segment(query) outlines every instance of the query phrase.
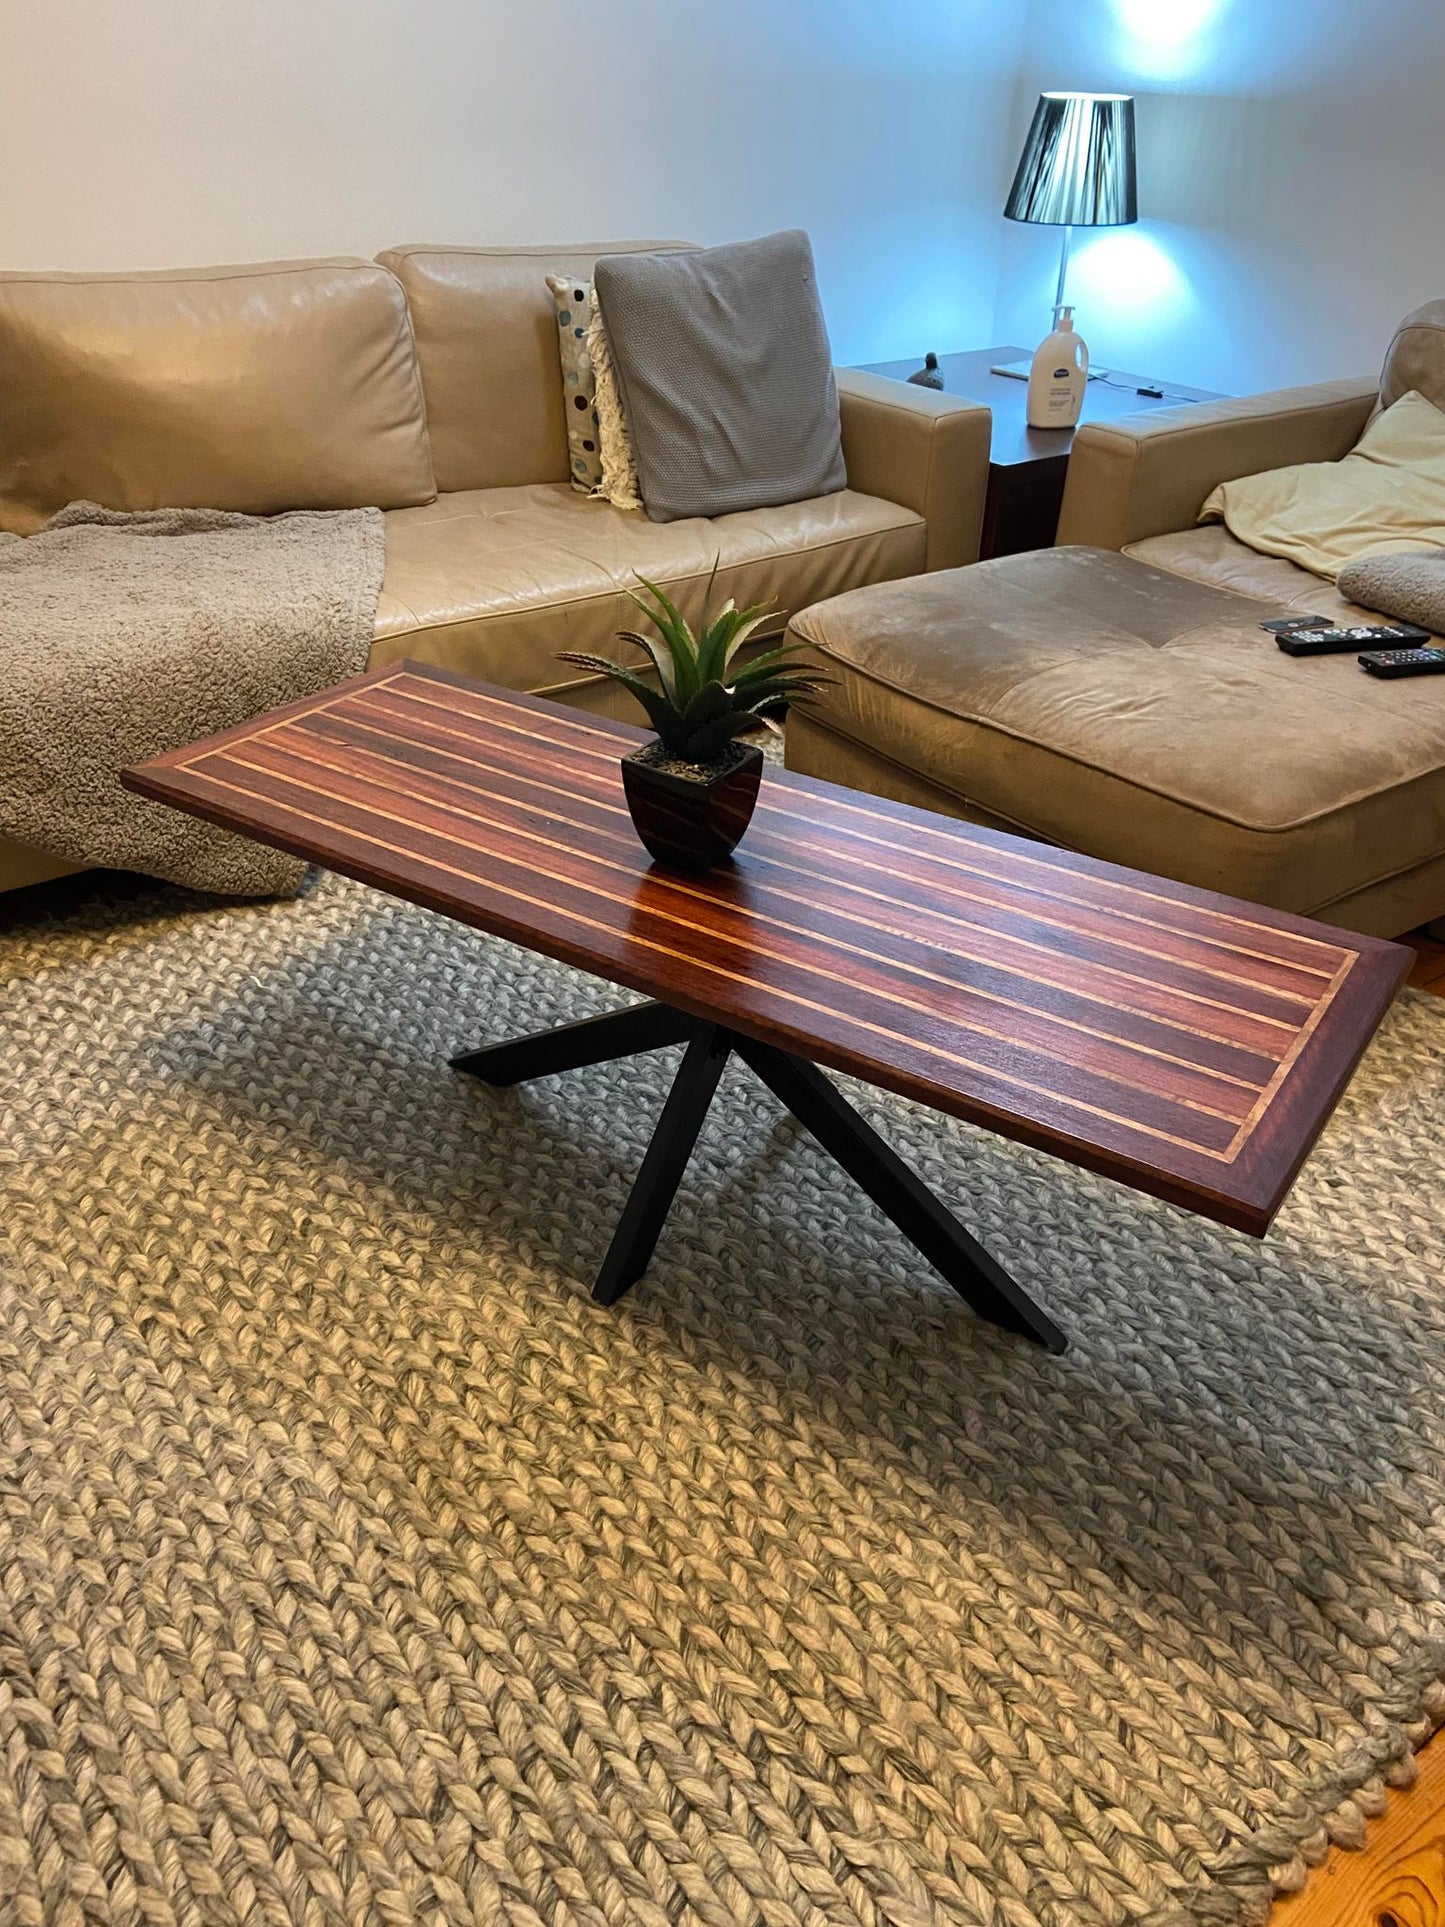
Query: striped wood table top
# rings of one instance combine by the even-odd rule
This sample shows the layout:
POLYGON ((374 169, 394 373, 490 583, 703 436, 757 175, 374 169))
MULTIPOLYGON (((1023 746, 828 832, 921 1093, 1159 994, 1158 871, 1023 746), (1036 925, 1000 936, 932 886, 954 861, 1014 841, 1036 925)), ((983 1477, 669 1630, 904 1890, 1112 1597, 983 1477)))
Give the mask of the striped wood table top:
POLYGON ((695 878, 655 869, 630 828, 617 760, 643 732, 424 666, 402 663, 378 671, 126 772, 127 786, 695 1014, 998 1131, 1237 1227, 1262 1235, 1403 977, 1411 956, 1400 947, 769 768, 752 827, 732 866, 695 878))

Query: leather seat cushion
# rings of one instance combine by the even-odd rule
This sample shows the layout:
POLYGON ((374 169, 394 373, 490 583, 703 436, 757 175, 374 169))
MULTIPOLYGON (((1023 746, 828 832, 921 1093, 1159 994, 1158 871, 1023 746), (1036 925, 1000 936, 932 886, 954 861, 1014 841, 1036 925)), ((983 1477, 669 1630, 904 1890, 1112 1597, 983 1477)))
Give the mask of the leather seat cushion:
POLYGON ((680 242, 640 241, 551 247, 487 248, 410 245, 385 250, 377 259, 403 286, 415 334, 438 490, 448 492, 566 479, 569 471, 555 308, 545 280, 551 273, 590 279, 599 255, 686 247, 680 242))
POLYGON ((1107 550, 1066 548, 1007 558, 854 593, 803 613, 793 627, 818 650, 838 683, 818 700, 817 722, 924 779, 968 815, 983 814, 1093 855, 1290 910, 1328 915, 1330 904, 1445 853, 1445 679, 1384 682, 1364 676, 1350 656, 1305 660, 1287 658, 1256 625, 1282 606, 1275 593, 1253 598, 1107 550))
POLYGON ((132 274, 2 274, 0 293, 0 528, 26 535, 70 501, 84 498, 118 510, 197 506, 265 514, 289 509, 409 506, 435 497, 421 383, 403 289, 390 273, 370 262, 338 259, 132 274))
POLYGON ((732 596, 740 606, 761 602, 781 612, 780 628, 793 609, 868 582, 923 569, 926 531, 922 518, 896 504, 850 491, 784 506, 662 524, 585 497, 565 482, 453 493, 421 508, 393 511, 387 518, 387 564, 372 664, 410 657, 514 688, 560 694, 584 680, 579 670, 555 661, 558 650, 573 649, 630 659, 617 630, 637 626, 638 612, 625 593, 640 573, 664 587, 695 619, 715 558, 720 558, 716 602, 732 596))
POLYGON ((1384 618, 1345 599, 1334 585, 1285 558, 1262 554, 1245 545, 1222 525, 1216 524, 1150 538, 1128 546, 1124 553, 1148 565, 1197 582, 1209 584, 1272 603, 1276 613, 1317 614, 1336 625, 1348 622, 1377 622, 1384 618))

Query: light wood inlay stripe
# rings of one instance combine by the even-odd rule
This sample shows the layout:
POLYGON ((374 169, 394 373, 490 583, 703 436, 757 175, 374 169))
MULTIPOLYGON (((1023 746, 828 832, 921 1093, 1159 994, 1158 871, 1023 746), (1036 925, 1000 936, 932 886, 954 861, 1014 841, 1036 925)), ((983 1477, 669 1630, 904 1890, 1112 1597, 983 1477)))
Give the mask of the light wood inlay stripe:
MULTIPOLYGON (((1118 913, 1085 896, 1066 896, 1007 879, 977 865, 924 857, 871 837, 862 837, 850 826, 848 860, 855 868, 883 877, 894 886, 906 874, 933 896, 946 890, 957 905, 975 904, 985 912, 996 909, 1050 928, 1070 928, 1114 950, 1178 962, 1200 973, 1236 985, 1243 984, 1300 1006, 1307 1006, 1331 973, 1218 942, 1153 919, 1135 917, 1124 920, 1153 934, 1153 943, 1120 930, 1118 913), (1250 962, 1267 967, 1250 971, 1250 962)), ((816 860, 831 855, 835 867, 838 862, 812 817, 789 809, 784 815, 765 799, 749 848, 756 851, 760 835, 785 833, 790 863, 800 873, 799 853, 816 860)), ((606 763, 592 751, 581 765, 569 757, 565 746, 554 768, 585 786, 588 796, 616 795, 615 758, 606 763)), ((428 743, 447 736, 463 747, 454 753, 464 762, 496 747, 502 730, 482 734, 433 719, 425 725, 428 743)), ((357 704, 359 709, 373 709, 394 738, 399 721, 412 730, 420 726, 407 711, 412 699, 399 697, 396 708, 384 702, 357 704)), ((427 704, 442 717, 449 714, 441 704, 427 704)))
MULTIPOLYGON (((1217 1148, 1066 1095, 1049 1086, 1008 1073, 915 1036, 875 1024, 848 1020, 852 1028, 965 1072, 976 1073, 1073 1112, 1117 1126, 1126 1131, 1226 1164, 1239 1154, 1236 1140, 1217 1148)), ((224 777, 199 762, 189 768, 208 785, 283 809, 294 820, 333 831, 349 827, 297 803, 281 804, 275 798, 224 777)), ((615 934, 612 923, 488 877, 486 887, 535 911, 543 911, 607 935, 615 934)), ((693 953, 642 935, 629 935, 629 942, 744 987, 752 985, 753 978, 693 953)), ((414 845, 367 833, 367 843, 435 871, 471 881, 477 880, 475 871, 437 859, 418 850, 414 845)), ((767 994, 820 1017, 837 1018, 840 1014, 831 1005, 773 984, 767 994)), ((237 766, 234 750, 226 758, 227 767, 237 766)), ((311 795, 311 801, 336 801, 311 795)))
MULTIPOLYGON (((1128 896, 1156 906, 1156 917, 1139 916, 1139 921, 1154 922, 1163 910, 1196 915, 1227 925, 1232 930, 1248 930, 1261 939, 1285 941, 1322 953, 1319 974, 1331 976, 1342 954, 1338 945, 1298 932, 1285 933, 1244 916, 1205 905, 1181 905, 1177 899, 1116 878, 1085 877, 1060 866, 1058 860, 1009 849, 1008 864, 1038 870, 1047 888, 1057 890, 1063 875, 1080 887, 1128 896)), ((617 757, 617 739, 606 730, 568 716, 546 718, 547 727, 555 724, 570 733, 570 740, 561 740, 531 726, 535 718, 519 721, 504 700, 480 688, 457 688, 455 705, 450 684, 445 702, 435 695, 435 687, 409 674, 387 680, 397 693, 445 712, 458 708, 491 726, 563 747, 578 748, 603 761, 617 757), (481 705, 486 714, 465 708, 469 701, 481 705)), ((955 838, 946 827, 911 821, 908 831, 943 843, 942 859, 951 866, 960 864, 955 838)), ((857 819, 866 828, 876 825, 876 812, 867 804, 842 795, 829 795, 826 807, 857 819)), ((793 820, 800 814, 802 798, 815 805, 820 801, 809 791, 790 790, 786 805, 766 796, 760 807, 778 810, 793 820)), ((892 847, 869 832, 868 839, 892 847)), ((976 845, 971 860, 978 861, 976 845)))
MULTIPOLYGON (((1169 1095, 1172 1100, 1236 1122, 1249 1110, 1249 1102, 1226 1101, 1228 1086, 1254 1098, 1265 1085, 1215 1071, 1209 1066, 976 990, 974 986, 850 942, 828 929, 796 923, 750 904, 746 913, 746 940, 753 950, 781 963, 830 979, 827 957, 843 955, 945 990, 950 999, 925 1002, 855 976, 851 981, 863 992, 1002 1042, 1019 1040, 1047 1049, 1065 1041, 1052 1034, 1059 1027, 1096 1038, 1123 1061, 1133 1056, 1185 1071, 1206 1092, 1211 1085, 1217 1094, 1213 1102, 1187 1097, 1182 1090, 1140 1082, 1138 1077, 1097 1066, 1099 1073, 1133 1088, 1169 1095), (791 952, 761 945, 759 925, 805 939, 824 961, 800 964, 791 952), (970 1015, 968 1006, 976 1001, 993 1002, 1026 1016, 1026 1027, 1009 1031, 970 1015)), ((565 854, 568 846, 497 813, 481 816, 472 808, 441 800, 397 778, 398 764, 361 749, 362 769, 374 763, 389 792, 443 811, 468 824, 481 823, 509 837, 565 854)), ((272 737, 271 754, 279 746, 303 768, 356 779, 355 768, 316 753, 317 738, 306 732, 282 733, 272 737)), ((621 894, 605 893, 609 901, 622 903, 636 878, 635 866, 593 853, 594 866, 622 878, 621 894)), ((659 879, 659 890, 688 904, 716 908, 707 893, 670 879, 659 879)), ((458 786, 504 813, 513 802, 508 796, 472 785, 458 786)), ((652 903, 650 911, 693 930, 712 929, 679 912, 652 903)), ((494 854, 496 846, 491 842, 468 845, 483 854, 494 854)), ((343 792, 330 791, 348 802, 357 800, 343 792)), ((236 762, 255 768, 249 759, 235 757, 236 762)))
MULTIPOLYGON (((1293 1026, 1276 1019, 1240 1012, 1233 1006, 1214 1005, 1272 1030, 1272 1039, 1256 1038, 1249 1043, 1207 1027, 1199 1014, 1205 1007, 1193 993, 1177 989, 1170 994, 1195 1006, 1193 1021, 1174 1010, 1150 1009, 1126 999, 1113 983, 1108 996, 1090 985, 1088 971, 1060 967, 1056 950, 1035 951, 1038 961, 1033 972, 969 943, 981 926, 962 923, 930 904, 927 923, 932 935, 923 936, 907 921, 915 906, 895 896, 867 888, 854 880, 819 877, 815 880, 842 894, 844 901, 836 904, 820 894, 805 900, 809 907, 847 918, 851 924, 973 964, 1020 987, 1061 994, 1091 1012, 1091 1021, 1078 1027, 1090 1032, 1106 1012, 1176 1033, 1178 1040, 1217 1045, 1240 1056, 1264 1059, 1261 1076, 1242 1080, 1252 1087, 1268 1079, 1293 1034, 1293 1026), (937 942, 944 925, 950 939, 946 949, 937 942), (876 913, 880 907, 894 918, 884 922, 876 913)), ((386 762, 418 769, 468 795, 490 793, 485 786, 431 770, 430 759, 441 758, 470 772, 483 772, 502 781, 542 792, 543 806, 554 812, 559 800, 582 801, 571 797, 560 798, 555 786, 503 760, 511 751, 496 750, 497 762, 434 745, 429 738, 403 742, 370 723, 348 717, 328 719, 340 735, 320 738, 349 744, 364 755, 367 746, 354 739, 367 736, 383 746, 386 762), (429 759, 424 765, 412 761, 420 755, 429 759)), ((761 867, 790 881, 809 874, 781 853, 772 855, 773 843, 765 834, 751 838, 746 860, 751 873, 761 867)), ((584 801, 619 826, 621 845, 636 859, 637 845, 624 804, 616 802, 600 787, 584 801)), ((995 996, 1000 1003, 1026 1009, 1041 1008, 1012 996, 986 991, 970 976, 966 987, 975 994, 995 996)), ((671 875, 667 885, 702 897, 703 889, 671 875)), ((726 881, 711 880, 705 893, 710 901, 728 887, 726 881)), ((1163 1056, 1176 1056, 1177 1051, 1160 1051, 1163 1056)), ((756 909, 750 891, 748 909, 756 909)), ((1049 1013, 1067 1022, 1058 1011, 1049 1013)))
MULTIPOLYGON (((1247 985, 1261 997, 1274 1000, 1281 1006, 1293 1005, 1301 1012, 1309 1007, 1310 998, 1227 974, 1208 963, 1175 964, 1178 969, 1194 970, 1201 976, 1239 987, 1247 985)), ((954 891, 949 914, 966 926, 1051 955, 1057 947, 1043 938, 1026 936, 1014 931, 1001 931, 985 917, 967 914, 960 906, 962 893, 954 891)), ((1214 997, 1198 991, 1191 992, 1176 984, 1169 987, 1211 1008, 1229 1011, 1246 1007, 1229 1002, 1222 992, 1214 997)), ((1149 977, 1096 957, 1091 960, 1097 968, 1134 983, 1161 981, 1157 973, 1149 977)), ((1271 1017, 1268 1011, 1251 1011, 1257 1020, 1291 1032, 1298 1018, 1271 1017)), ((1022 907, 1016 914, 1035 928, 1048 929, 1038 914, 1022 907)), ((795 833, 790 839, 790 847, 806 854, 816 854, 817 846, 798 841, 795 833)), ((865 867, 891 878, 896 872, 896 868, 869 860, 865 867)), ((1125 941, 1100 945, 1121 951, 1138 950, 1138 946, 1125 941)), ((470 740, 464 732, 446 731, 464 741, 470 740)), ((1148 952, 1152 961, 1175 962, 1148 952)), ((885 897, 883 901, 899 901, 885 897)))
MULTIPOLYGON (((890 876, 898 875, 898 865, 912 860, 990 885, 994 890, 1019 899, 1016 908, 1019 915, 1059 922, 1044 906, 1062 903, 1096 913, 1104 908, 1094 896, 1043 890, 971 861, 931 852, 925 855, 850 825, 845 832, 850 841, 879 852, 870 866, 890 876)), ((1229 949, 1240 957, 1253 957, 1285 970, 1300 972, 1327 982, 1340 954, 1336 949, 1328 970, 1226 944, 1224 939, 1203 936, 1161 919, 1123 913, 1123 921, 1219 950, 1229 949)), ((799 842, 799 829, 820 833, 828 826, 800 806, 797 793, 789 791, 786 805, 769 795, 765 787, 759 806, 762 821, 774 816, 786 830, 790 848, 816 853, 820 845, 799 842)), ((1249 983, 1292 1001, 1307 1005, 1314 989, 1293 992, 1242 974, 1206 957, 1194 957, 1190 967, 1235 983, 1249 983)), ((400 710, 380 702, 375 709, 393 725, 408 721, 406 706, 415 703, 445 716, 453 715, 447 705, 400 690, 392 694, 400 710)), ((469 753, 490 737, 455 727, 455 720, 432 725, 467 746, 469 753)), ((1122 949, 1132 949, 1154 958, 1163 954, 1128 936, 1112 933, 1108 941, 1122 949)), ((588 747, 582 751, 600 772, 616 763, 599 750, 588 747)), ((929 875, 925 880, 930 889, 951 888, 955 896, 968 897, 968 891, 929 875)), ((580 746, 560 740, 553 746, 564 753, 580 746)), ((1122 915, 1110 904, 1107 915, 1117 923, 1122 915)), ((498 725, 509 734, 524 735, 512 725, 498 725)), ((562 765, 576 775, 584 774, 574 765, 562 765)), ((1089 878, 1090 885, 1105 881, 1089 878)))
MULTIPOLYGON (((1210 1074, 1255 1090, 1267 1081, 1284 1047, 1250 1050, 1179 1020, 1137 1011, 1140 1022, 1176 1033, 1173 1050, 1144 1044, 1124 1030, 1100 1030, 1101 1020, 1129 1010, 1116 999, 1109 1003, 1070 984, 1067 996, 1089 1016, 1070 1017, 979 986, 972 976, 944 975, 907 961, 900 951, 917 952, 934 960, 985 961, 959 945, 938 943, 940 920, 953 930, 949 918, 930 914, 931 936, 922 936, 904 920, 886 921, 877 914, 877 905, 902 911, 907 905, 850 884, 823 879, 824 892, 798 890, 799 872, 761 842, 750 851, 745 889, 733 903, 719 903, 727 882, 699 885, 678 874, 654 872, 648 885, 745 917, 750 932, 761 922, 809 940, 821 937, 823 923, 845 924, 850 932, 886 940, 870 949, 830 935, 825 938, 880 966, 929 975, 952 991, 1042 1015, 1088 1034, 1108 1038, 1163 1058, 1210 1070, 1210 1074), (1261 1070, 1254 1077, 1236 1076, 1183 1054, 1190 1044, 1222 1042, 1242 1056, 1259 1057, 1261 1070), (809 925, 777 912, 774 903, 820 920, 809 925)), ((470 820, 479 802, 506 809, 536 808, 552 816, 556 797, 543 782, 504 765, 423 746, 396 745, 369 726, 346 722, 338 739, 307 731, 296 745, 297 753, 309 756, 313 743, 326 743, 332 754, 319 760, 344 773, 350 754, 391 786, 398 769, 407 771, 417 800, 451 807, 470 820), (431 769, 431 760, 438 756, 457 763, 471 774, 463 778, 431 769), (535 805, 517 795, 517 786, 540 793, 535 805), (429 760, 415 764, 405 752, 412 747, 429 760)), ((589 842, 589 859, 637 879, 637 843, 624 806, 588 796, 586 804, 603 818, 589 842), (618 854, 604 858, 599 845, 618 854)), ((1009 964, 985 965, 1018 984, 1053 987, 1009 964)), ((1275 1024, 1283 1039, 1291 1027, 1275 1024)), ((573 818, 567 828, 574 835, 579 826, 573 818)))
MULTIPOLYGON (((293 776, 275 766, 275 759, 288 753, 272 748, 272 762, 262 764, 234 751, 227 764, 272 777, 314 801, 320 797, 394 827, 414 830, 470 852, 490 863, 518 869, 605 905, 626 907, 632 900, 633 878, 618 865, 610 866, 623 881, 610 887, 604 879, 571 877, 555 866, 555 857, 567 855, 567 846, 556 839, 522 831, 490 817, 479 819, 454 811, 469 828, 481 824, 550 854, 553 863, 539 855, 498 850, 496 838, 484 840, 443 829, 395 806, 395 799, 406 792, 394 783, 388 784, 389 807, 314 784, 305 772, 323 767, 312 763, 293 776)), ((755 930, 738 933, 750 958, 764 957, 792 975, 819 980, 824 987, 846 981, 850 989, 868 1001, 938 1023, 983 1042, 1010 1044, 1018 1055, 1048 1064, 1049 1060, 1014 1035, 980 1024, 963 1022, 913 996, 843 978, 826 967, 761 942, 755 930)), ((1141 1104, 1175 1109, 1222 1121, 1236 1130, 1247 1107, 1238 1104, 1226 1109, 1173 1091, 1166 1092, 1105 1068, 1096 1062, 1088 1066, 1087 1079, 1131 1092, 1141 1104)), ((998 1064, 957 1054, 956 1061, 1034 1090, 1072 1101, 1057 1085, 1002 1069, 998 1064)), ((807 999, 809 1006, 861 1024, 873 1033, 923 1042, 917 1028, 902 1032, 889 1025, 863 1020, 818 995, 807 999)), ((649 917, 689 935, 707 934, 705 927, 689 917, 649 903, 649 917)), ((1090 1110, 1125 1126, 1134 1126, 1137 1116, 1094 1103, 1090 1110)), ((1076 1075, 1067 1059, 1057 1059, 1058 1068, 1076 1075)), ((687 955, 673 944, 663 945, 670 955, 687 955)))

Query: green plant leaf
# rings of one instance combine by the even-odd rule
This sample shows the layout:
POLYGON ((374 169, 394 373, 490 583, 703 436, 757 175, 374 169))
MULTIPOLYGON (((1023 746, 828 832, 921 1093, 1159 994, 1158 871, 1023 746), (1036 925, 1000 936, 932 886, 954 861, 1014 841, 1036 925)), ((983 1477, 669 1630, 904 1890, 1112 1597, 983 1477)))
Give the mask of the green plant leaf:
POLYGON ((627 593, 657 630, 674 664, 672 696, 676 703, 683 705, 695 694, 700 680, 697 669, 697 643, 685 618, 664 593, 647 579, 639 575, 638 579, 657 605, 652 607, 644 597, 629 589, 627 593))
POLYGON ((627 593, 659 628, 670 627, 675 634, 693 643, 692 631, 686 619, 678 608, 658 586, 639 574, 637 578, 657 606, 650 606, 644 597, 629 589, 627 593))
POLYGON ((739 622, 732 638, 729 653, 730 658, 761 628, 770 623, 781 623, 783 619, 781 612, 760 604, 750 607, 739 612, 739 622))
POLYGON ((738 651, 752 634, 765 623, 779 619, 777 613, 759 605, 739 610, 731 605, 720 615, 705 637, 699 651, 700 671, 706 676, 726 681, 729 668, 738 651))
POLYGON ((733 611, 721 612, 699 642, 698 661, 699 676, 704 681, 722 681, 725 675, 731 637, 735 624, 733 611))
POLYGON ((680 721, 684 730, 692 731, 719 720, 733 713, 732 695, 721 682, 715 680, 704 684, 681 714, 680 721))
POLYGON ((749 720, 746 716, 730 713, 696 729, 687 737, 685 749, 679 752, 687 760, 702 763, 714 762, 722 757, 740 728, 745 727, 749 720))
POLYGON ((758 704, 787 700, 815 693, 830 680, 810 676, 802 672, 782 670, 749 686, 747 690, 734 692, 734 707, 744 709, 755 709, 758 704))
POLYGON ((659 737, 666 740, 668 732, 676 733, 678 718, 675 706, 660 692, 655 690, 632 671, 603 657, 579 652, 559 652, 558 659, 602 674, 626 687, 642 706, 659 737))
POLYGON ((658 619, 656 623, 661 646, 665 651, 671 665, 670 690, 673 700, 681 706, 694 694, 697 686, 696 653, 690 633, 684 630, 680 635, 667 619, 658 619))
POLYGON ((705 588, 701 613, 698 626, 698 635, 705 638, 709 625, 709 613, 712 597, 721 560, 720 549, 715 555, 714 562, 705 588))
POLYGON ((760 674, 769 674, 777 665, 786 664, 801 668, 802 664, 793 662, 795 658, 809 651, 811 646, 805 643, 785 643, 756 656, 743 666, 732 680, 732 686, 740 689, 760 674))
POLYGON ((675 699, 675 669, 671 654, 661 642, 630 630, 617 631, 619 640, 629 642, 645 651, 652 663, 661 683, 663 692, 671 700, 675 699))

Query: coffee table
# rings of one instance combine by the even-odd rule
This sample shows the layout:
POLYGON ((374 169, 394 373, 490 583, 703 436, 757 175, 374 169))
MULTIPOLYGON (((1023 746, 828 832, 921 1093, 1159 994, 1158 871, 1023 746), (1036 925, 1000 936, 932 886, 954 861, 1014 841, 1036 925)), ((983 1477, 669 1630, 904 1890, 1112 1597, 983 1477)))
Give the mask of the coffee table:
POLYGON ((751 831, 730 865, 701 877, 656 868, 636 840, 624 804, 618 759, 644 732, 423 665, 401 662, 124 772, 127 787, 622 985, 651 999, 600 1018, 474 1049, 452 1060, 456 1069, 500 1086, 676 1044, 687 1049, 592 1293, 610 1305, 645 1271, 725 1064, 736 1053, 982 1317, 1060 1351, 1065 1335, 845 1099, 820 1066, 847 1073, 1262 1237, 1411 962, 1405 948, 769 768, 751 831))

